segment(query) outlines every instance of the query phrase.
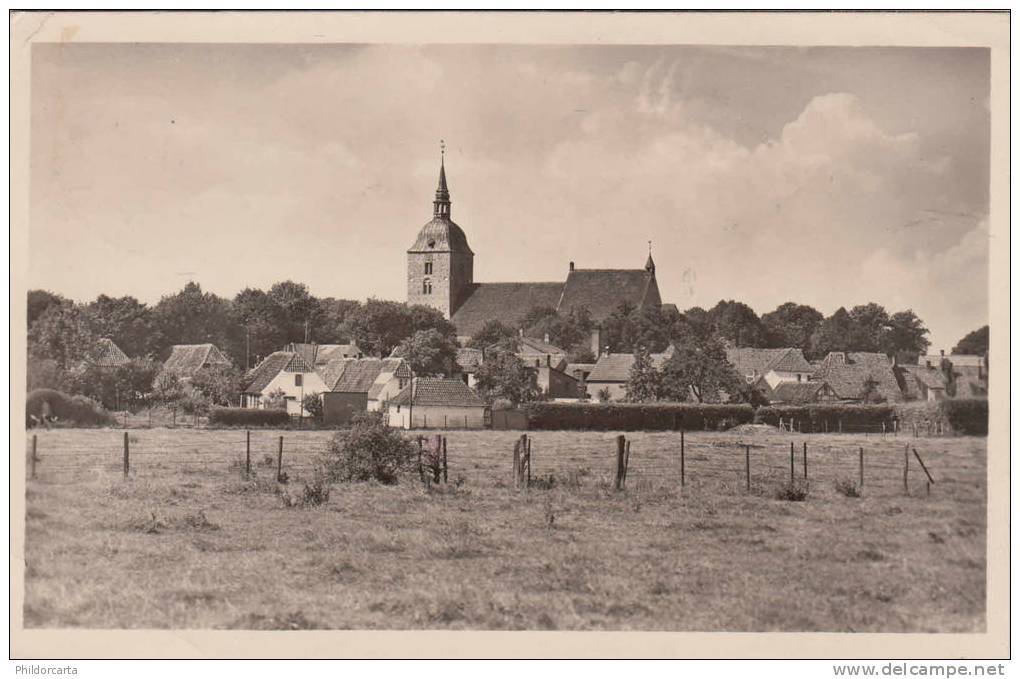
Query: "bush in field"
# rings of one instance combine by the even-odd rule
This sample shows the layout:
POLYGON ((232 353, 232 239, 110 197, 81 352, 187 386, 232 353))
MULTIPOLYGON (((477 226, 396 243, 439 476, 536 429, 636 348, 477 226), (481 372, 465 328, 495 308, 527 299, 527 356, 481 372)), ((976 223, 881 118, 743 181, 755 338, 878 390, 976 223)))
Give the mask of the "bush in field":
POLYGON ((947 421, 954 432, 966 435, 988 435, 988 401, 984 399, 953 399, 941 401, 941 405, 947 421))
POLYGON ((806 485, 793 483, 795 484, 785 484, 776 491, 775 498, 779 500, 795 502, 802 502, 806 500, 808 496, 808 489, 806 485))
POLYGON ((100 404, 84 396, 78 395, 70 396, 62 392, 50 389, 37 389, 28 394, 26 406, 26 415, 30 425, 33 421, 34 416, 36 422, 42 423, 43 414, 48 411, 50 418, 54 418, 57 424, 70 424, 78 426, 105 426, 115 424, 115 419, 111 414, 104 410, 100 404))
POLYGON ((853 480, 845 478, 838 478, 834 483, 835 490, 840 494, 846 497, 857 498, 861 496, 861 490, 857 484, 853 480))
POLYGON ((400 475, 411 470, 416 462, 416 448, 411 440, 404 437, 398 431, 386 425, 380 413, 363 413, 354 418, 350 429, 339 431, 329 443, 328 450, 320 456, 320 472, 325 482, 346 482, 375 480, 387 484, 396 483, 400 475))
POLYGON ((280 410, 213 407, 208 417, 210 425, 249 427, 278 427, 290 425, 290 418, 285 411, 280 410))
POLYGON ((632 431, 637 430, 656 431, 685 429, 692 430, 728 428, 737 424, 750 422, 753 417, 753 410, 749 404, 716 404, 670 403, 639 404, 633 403, 561 403, 539 402, 524 405, 530 429, 570 430, 632 431))

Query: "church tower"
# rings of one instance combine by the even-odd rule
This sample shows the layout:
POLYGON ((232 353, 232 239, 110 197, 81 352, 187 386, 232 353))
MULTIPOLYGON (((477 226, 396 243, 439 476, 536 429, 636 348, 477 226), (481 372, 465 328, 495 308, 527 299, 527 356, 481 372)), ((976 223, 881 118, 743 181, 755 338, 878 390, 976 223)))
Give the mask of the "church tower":
POLYGON ((448 320, 459 306, 470 294, 473 283, 473 253, 469 247, 464 232, 451 218, 451 201, 445 173, 445 146, 443 144, 438 186, 433 204, 433 218, 421 228, 414 243, 407 252, 408 303, 429 306, 440 310, 448 320))

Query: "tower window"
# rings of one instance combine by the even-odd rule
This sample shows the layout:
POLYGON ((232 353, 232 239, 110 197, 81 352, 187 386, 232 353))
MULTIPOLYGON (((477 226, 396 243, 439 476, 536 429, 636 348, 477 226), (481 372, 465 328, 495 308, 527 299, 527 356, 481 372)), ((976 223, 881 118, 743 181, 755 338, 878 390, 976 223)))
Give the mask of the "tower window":
POLYGON ((426 279, 423 282, 422 290, 423 294, 432 294, 432 288, 431 281, 426 279))
POLYGON ((425 262, 424 267, 424 273, 427 275, 431 275, 433 272, 433 263, 431 262, 425 262))

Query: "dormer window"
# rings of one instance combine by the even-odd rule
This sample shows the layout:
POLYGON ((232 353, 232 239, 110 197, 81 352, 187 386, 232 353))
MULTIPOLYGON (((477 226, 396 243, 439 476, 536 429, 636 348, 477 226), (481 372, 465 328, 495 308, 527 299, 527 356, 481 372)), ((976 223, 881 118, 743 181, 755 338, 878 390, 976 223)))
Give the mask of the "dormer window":
POLYGON ((431 262, 425 262, 424 267, 424 273, 427 275, 431 275, 433 272, 433 263, 431 262))

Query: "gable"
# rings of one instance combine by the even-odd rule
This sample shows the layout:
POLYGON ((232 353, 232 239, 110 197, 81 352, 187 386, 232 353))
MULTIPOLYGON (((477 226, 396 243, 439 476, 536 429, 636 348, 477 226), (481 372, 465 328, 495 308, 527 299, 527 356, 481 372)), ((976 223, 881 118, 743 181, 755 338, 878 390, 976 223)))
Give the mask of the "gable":
POLYGON ((569 274, 556 308, 562 314, 570 313, 571 309, 585 307, 597 323, 607 319, 621 304, 626 302, 638 307, 661 305, 661 299, 654 275, 642 269, 573 269, 569 274))

